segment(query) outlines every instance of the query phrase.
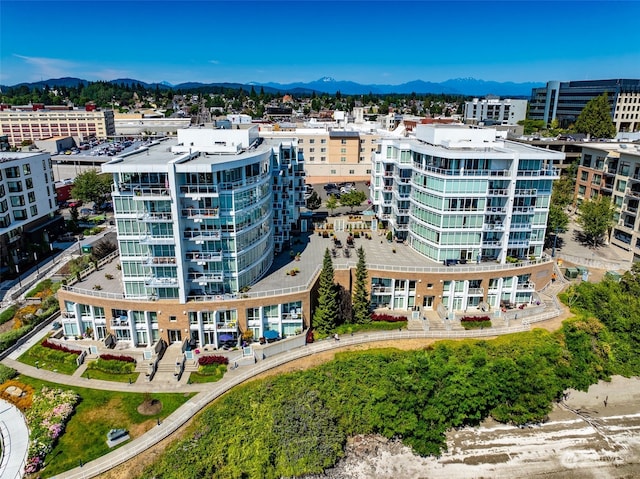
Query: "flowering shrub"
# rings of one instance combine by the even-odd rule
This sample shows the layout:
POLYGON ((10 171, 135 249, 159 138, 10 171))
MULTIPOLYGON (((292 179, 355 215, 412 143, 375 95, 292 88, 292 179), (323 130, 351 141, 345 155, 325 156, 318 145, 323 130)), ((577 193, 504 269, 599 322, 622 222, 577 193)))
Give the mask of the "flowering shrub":
POLYGON ((373 313, 371 316, 371 321, 397 322, 400 322, 407 321, 407 317, 405 316, 399 316, 388 314, 377 313, 373 313))
POLYGON ((465 316, 461 318, 461 325, 466 329, 478 329, 491 327, 491 321, 489 316, 465 316))
POLYGON ((66 353, 76 354, 77 355, 81 354, 81 350, 72 349, 62 345, 55 343, 52 342, 48 340, 44 340, 41 344, 41 346, 66 353))
POLYGON ((120 361, 124 362, 135 363, 136 361, 133 357, 124 355, 102 354, 98 358, 105 360, 111 360, 120 361))
POLYGON ((227 357, 219 355, 212 355, 210 356, 203 356, 199 357, 198 362, 200 366, 212 365, 213 364, 220 365, 218 364, 227 365, 229 361, 227 357))
POLYGON ((31 407, 27 410, 25 415, 30 429, 30 443, 27 463, 24 471, 29 474, 37 472, 44 464, 44 459, 53 448, 58 438, 63 434, 66 423, 72 414, 79 399, 78 395, 72 391, 65 391, 43 387, 38 395, 34 395, 31 407))

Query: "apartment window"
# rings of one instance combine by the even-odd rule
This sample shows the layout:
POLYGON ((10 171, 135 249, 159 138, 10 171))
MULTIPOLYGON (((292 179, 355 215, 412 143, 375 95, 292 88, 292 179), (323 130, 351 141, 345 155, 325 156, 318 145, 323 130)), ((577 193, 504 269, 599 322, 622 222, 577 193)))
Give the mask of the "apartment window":
POLYGON ((30 165, 28 164, 24 164, 23 167, 23 171, 24 175, 30 175, 31 173, 30 165))
POLYGON ((309 149, 310 154, 311 153, 314 153, 315 151, 315 147, 314 149, 313 147, 309 149))
POLYGON ((37 216, 38 212, 37 207, 37 205, 32 205, 30 208, 31 216, 33 217, 37 216))
POLYGON ((584 196, 584 195, 586 191, 586 187, 583 185, 579 185, 578 190, 578 194, 584 196))
POLYGON ((340 161, 342 162, 346 162, 346 157, 342 156, 344 157, 341 157, 340 161))
POLYGON ((172 322, 176 322, 177 320, 176 316, 169 316, 169 321, 172 322))
POLYGON ((8 178, 19 178, 20 176, 20 171, 18 167, 10 167, 5 169, 5 176, 8 178))
POLYGON ((342 139, 341 142, 342 145, 346 145, 347 144, 347 140, 346 139, 342 139))
POLYGON ((314 144, 315 143, 315 139, 310 139, 309 142, 310 144, 314 144))
POLYGON ((11 204, 14 207, 23 206, 25 205, 25 201, 23 196, 21 195, 17 195, 19 196, 10 196, 11 204))
POLYGON ((321 144, 326 144, 326 139, 321 139, 321 144))
POLYGON ((14 220, 18 221, 23 220, 27 218, 26 211, 27 210, 21 209, 19 210, 14 210, 13 215, 14 213, 14 220))
POLYGON ((309 157, 309 161, 311 162, 315 161, 315 157, 314 156, 310 156, 312 157, 309 157))
POLYGON ((588 172, 586 171, 582 171, 581 174, 581 180, 583 181, 587 181, 588 179, 588 172))
POLYGON ((29 203, 32 203, 36 201, 35 194, 33 191, 29 191, 31 192, 28 192, 28 199, 29 203))
POLYGON ((596 185, 600 185, 601 183, 601 179, 602 179, 601 175, 596 174, 593 176, 592 183, 596 185))
POLYGON ((326 148, 321 148, 321 153, 325 153, 326 152, 326 148))
POLYGON ((299 139, 298 142, 300 144, 304 143, 304 139, 299 139))
POLYGON ((347 151, 346 148, 341 148, 341 154, 346 154, 347 151))
POLYGON ((329 171, 331 172, 330 173, 333 175, 335 175, 337 173, 335 169, 333 169, 329 171))
POLYGON ((356 174, 355 173, 355 170, 349 170, 349 174, 352 175, 356 174))
POLYGON ((617 184, 616 191, 620 192, 624 192, 626 188, 627 184, 627 181, 625 180, 618 180, 617 184))
POLYGON ((326 161, 326 157, 325 156, 321 156, 321 162, 322 162, 326 161))
MULTIPOLYGON (((31 178, 26 178, 25 182, 27 189, 33 189, 33 179, 31 178)), ((45 181, 48 182, 46 175, 45 173, 45 181)))

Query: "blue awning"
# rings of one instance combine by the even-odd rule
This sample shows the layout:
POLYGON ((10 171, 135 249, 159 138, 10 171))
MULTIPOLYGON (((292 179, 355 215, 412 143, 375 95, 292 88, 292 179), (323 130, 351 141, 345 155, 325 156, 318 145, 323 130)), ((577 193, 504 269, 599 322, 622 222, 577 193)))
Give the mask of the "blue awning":
POLYGON ((228 334, 224 333, 219 336, 219 340, 222 341, 231 341, 235 340, 234 336, 232 334, 228 334))

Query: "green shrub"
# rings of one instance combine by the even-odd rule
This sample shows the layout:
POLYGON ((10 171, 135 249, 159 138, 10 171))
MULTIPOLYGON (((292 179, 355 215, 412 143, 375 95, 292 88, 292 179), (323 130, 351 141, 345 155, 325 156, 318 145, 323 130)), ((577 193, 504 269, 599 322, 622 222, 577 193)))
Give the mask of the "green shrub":
POLYGON ((107 360, 99 358, 93 361, 92 361, 87 364, 87 369, 92 370, 98 370, 106 373, 115 374, 128 374, 134 372, 135 368, 136 367, 134 363, 117 360, 107 360))
POLYGON ((45 279, 36 285, 35 287, 25 294, 25 297, 28 298, 36 296, 36 294, 51 288, 53 283, 54 282, 50 279, 45 279))
POLYGON ((5 351, 16 343, 18 339, 30 331, 34 327, 31 325, 25 325, 23 327, 0 334, 0 352, 5 351))
POLYGON ((7 381, 11 379, 12 379, 18 375, 18 372, 12 368, 6 366, 2 364, 0 364, 0 384, 2 384, 7 381))
POLYGON ((0 324, 3 324, 11 320, 14 316, 17 311, 18 311, 19 307, 18 305, 12 305, 0 314, 0 324))

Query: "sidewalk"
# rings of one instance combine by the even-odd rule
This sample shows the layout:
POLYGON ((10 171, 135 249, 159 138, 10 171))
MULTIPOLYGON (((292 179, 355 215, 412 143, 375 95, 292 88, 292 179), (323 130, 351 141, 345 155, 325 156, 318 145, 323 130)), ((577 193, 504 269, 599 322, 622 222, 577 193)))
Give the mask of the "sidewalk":
POLYGON ((29 443, 29 431, 24 417, 20 411, 13 405, 5 401, 0 399, 0 435, 2 442, 2 459, 0 463, 0 477, 3 479, 9 479, 22 478, 27 458, 29 443))

